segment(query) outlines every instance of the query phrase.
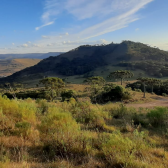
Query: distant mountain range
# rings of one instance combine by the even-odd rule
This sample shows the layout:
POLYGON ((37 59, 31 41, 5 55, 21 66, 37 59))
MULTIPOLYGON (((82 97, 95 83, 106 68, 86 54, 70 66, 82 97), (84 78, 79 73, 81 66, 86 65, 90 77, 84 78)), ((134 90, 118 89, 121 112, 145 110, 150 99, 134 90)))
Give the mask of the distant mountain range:
POLYGON ((127 69, 133 71, 135 75, 135 77, 140 76, 166 77, 168 76, 168 52, 161 50, 157 48, 153 48, 149 46, 142 43, 129 41, 123 41, 122 43, 118 44, 111 43, 111 44, 99 46, 93 46, 87 45, 79 47, 66 53, 64 53, 56 57, 52 57, 52 56, 41 61, 38 64, 15 73, 8 77, 0 80, 0 81, 19 82, 32 82, 30 81, 36 82, 40 79, 47 76, 57 76, 65 79, 68 81, 76 83, 83 81, 83 79, 89 76, 93 76, 97 75, 105 77, 111 72, 115 70, 123 69, 127 69))
POLYGON ((21 54, 0 54, 0 60, 3 59, 9 60, 10 59, 23 58, 38 59, 44 59, 50 56, 57 56, 63 53, 64 52, 50 52, 48 53, 35 53, 21 54))

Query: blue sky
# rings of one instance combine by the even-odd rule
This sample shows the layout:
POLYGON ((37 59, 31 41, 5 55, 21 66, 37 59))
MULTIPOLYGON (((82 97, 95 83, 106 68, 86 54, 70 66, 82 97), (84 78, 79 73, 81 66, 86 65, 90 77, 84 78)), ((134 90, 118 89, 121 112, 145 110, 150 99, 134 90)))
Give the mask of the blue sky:
POLYGON ((77 47, 80 45, 89 44, 107 44, 112 42, 119 43, 123 40, 131 40, 137 42, 141 42, 152 46, 156 46, 164 50, 168 50, 168 24, 167 20, 168 14, 168 0, 0 0, 0 54, 5 53, 30 53, 41 52, 39 53, 48 52, 67 51, 77 47))

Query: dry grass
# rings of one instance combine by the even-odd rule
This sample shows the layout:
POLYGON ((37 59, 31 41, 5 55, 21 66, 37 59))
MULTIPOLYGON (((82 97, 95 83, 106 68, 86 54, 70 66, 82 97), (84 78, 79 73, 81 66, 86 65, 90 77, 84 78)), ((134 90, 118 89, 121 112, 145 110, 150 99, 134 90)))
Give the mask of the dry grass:
MULTIPOLYGON (((130 102, 124 106, 120 106, 121 102, 108 103, 104 105, 92 104, 86 101, 88 97, 83 97, 77 103, 73 98, 68 102, 47 102, 46 100, 45 108, 39 100, 37 101, 29 99, 23 100, 10 100, 0 97, 0 107, 2 108, 0 122, 0 168, 62 168, 82 168, 86 167, 91 168, 146 168, 164 168, 168 167, 168 138, 164 127, 156 128, 151 125, 150 121, 145 115, 150 111, 149 107, 159 106, 164 104, 167 105, 168 99, 147 93, 147 99, 142 99, 143 93, 131 91, 133 95, 133 99, 138 99, 134 102, 130 102), (21 127, 16 127, 16 123, 20 122, 21 127), (24 125, 24 123, 30 123, 31 127, 24 125), (135 121, 141 122, 136 124, 135 121)), ((72 89, 80 93, 84 92, 86 85, 73 85, 71 84, 66 87, 72 89)))
POLYGON ((31 66, 35 65, 41 61, 41 59, 14 59, 12 60, 0 60, 0 72, 1 76, 7 76, 11 75, 16 72, 31 66))

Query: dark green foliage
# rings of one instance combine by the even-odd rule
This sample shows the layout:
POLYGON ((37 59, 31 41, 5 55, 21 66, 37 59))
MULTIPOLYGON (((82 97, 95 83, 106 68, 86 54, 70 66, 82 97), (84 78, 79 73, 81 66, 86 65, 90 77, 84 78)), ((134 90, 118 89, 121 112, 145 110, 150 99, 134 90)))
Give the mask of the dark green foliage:
POLYGON ((95 50, 93 54, 89 56, 85 55, 83 58, 77 57, 70 61, 68 58, 61 58, 61 59, 60 63, 57 64, 55 70, 57 70, 60 74, 68 76, 77 75, 79 75, 84 74, 93 70, 98 67, 106 65, 104 58, 103 60, 103 55, 106 55, 107 53, 108 52, 98 49, 96 50, 95 50), (65 68, 62 68, 63 67, 65 68))
POLYGON ((45 78, 39 81, 39 83, 44 85, 46 90, 47 90, 45 94, 46 98, 53 101, 56 97, 58 97, 61 92, 61 91, 65 86, 65 84, 62 79, 55 77, 49 77, 45 78))
POLYGON ((86 83, 90 85, 100 85, 98 86, 104 85, 106 81, 105 80, 103 77, 97 76, 92 76, 94 77, 90 77, 84 80, 84 83, 86 83))
MULTIPOLYGON (((168 94, 168 81, 166 80, 167 81, 163 81, 161 82, 162 81, 155 79, 160 82, 158 83, 155 84, 157 85, 153 85, 153 93, 160 95, 161 95, 165 96, 163 95, 168 94)), ((133 89, 131 90, 140 91, 144 91, 143 82, 142 84, 139 80, 138 82, 131 83, 127 84, 126 88, 127 87, 131 87, 133 89)), ((151 84, 147 82, 146 81, 145 88, 147 92, 151 92, 152 91, 151 84)), ((146 78, 149 79, 151 78, 146 78)))
POLYGON ((64 90, 64 92, 63 90, 61 94, 62 100, 63 101, 68 100, 69 102, 70 98, 72 98, 76 99, 76 92, 73 90, 64 90))
POLYGON ((119 119, 117 118, 122 118, 126 115, 128 111, 127 107, 123 104, 120 104, 118 108, 117 106, 117 108, 112 110, 111 113, 114 118, 119 119))
POLYGON ((139 69, 145 71, 145 73, 149 75, 150 76, 161 78, 162 77, 168 76, 168 64, 164 61, 155 61, 154 57, 153 59, 148 61, 148 60, 139 61, 133 62, 135 61, 127 62, 122 62, 116 65, 124 67, 126 67, 126 68, 131 70, 135 70, 139 69))
MULTIPOLYGON (((41 89, 42 90, 30 90, 22 91, 15 93, 16 97, 16 98, 21 99, 25 99, 29 98, 36 99, 40 98, 44 99, 45 97, 45 90, 41 89)), ((7 93, 2 94, 5 95, 9 98, 12 99, 13 97, 13 95, 12 94, 7 92, 7 93)))
POLYGON ((129 91, 126 91, 124 87, 120 86, 118 86, 111 84, 113 85, 108 85, 102 88, 102 91, 96 95, 91 96, 91 99, 92 103, 98 103, 102 104, 106 103, 110 101, 120 101, 124 99, 130 99, 131 97, 131 95, 127 92, 129 91))
POLYGON ((107 77, 110 79, 112 78, 119 79, 117 78, 121 79, 121 86, 123 82, 123 79, 129 78, 133 77, 133 73, 127 70, 119 70, 117 71, 109 73, 111 74, 107 77))
POLYGON ((137 126, 140 125, 146 127, 149 123, 145 121, 142 114, 133 113, 132 118, 133 124, 137 126))
POLYGON ((165 107, 156 107, 156 108, 150 111, 147 115, 148 118, 150 123, 153 124, 151 125, 157 127, 159 126, 163 126, 165 125, 167 120, 168 120, 168 109, 165 107))
POLYGON ((147 96, 145 95, 146 91, 146 84, 148 84, 149 80, 149 78, 142 77, 137 79, 141 84, 142 82, 143 87, 143 91, 144 93, 143 98, 144 98, 147 96))

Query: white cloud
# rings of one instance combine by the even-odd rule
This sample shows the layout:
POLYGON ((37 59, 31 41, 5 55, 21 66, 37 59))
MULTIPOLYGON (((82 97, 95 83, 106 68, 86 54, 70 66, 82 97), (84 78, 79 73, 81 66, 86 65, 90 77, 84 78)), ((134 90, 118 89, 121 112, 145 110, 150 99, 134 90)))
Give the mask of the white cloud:
POLYGON ((50 21, 52 22, 49 22, 41 26, 35 28, 35 30, 38 30, 46 26, 48 26, 54 24, 54 21, 50 21))
POLYGON ((15 44, 16 43, 12 43, 13 47, 15 44))
POLYGON ((49 43, 51 44, 47 44, 47 46, 53 46, 53 44, 49 43))
POLYGON ((23 44, 17 47, 23 47, 24 48, 28 47, 28 44, 24 43, 26 44, 23 44))
POLYGON ((39 44, 34 44, 31 46, 36 47, 41 47, 41 45, 39 44))
POLYGON ((135 31, 139 31, 141 29, 137 28, 136 27, 135 31))
POLYGON ((29 44, 31 44, 31 41, 26 42, 29 44))

